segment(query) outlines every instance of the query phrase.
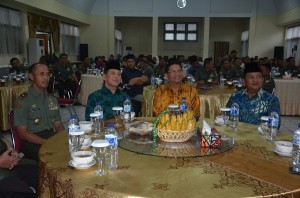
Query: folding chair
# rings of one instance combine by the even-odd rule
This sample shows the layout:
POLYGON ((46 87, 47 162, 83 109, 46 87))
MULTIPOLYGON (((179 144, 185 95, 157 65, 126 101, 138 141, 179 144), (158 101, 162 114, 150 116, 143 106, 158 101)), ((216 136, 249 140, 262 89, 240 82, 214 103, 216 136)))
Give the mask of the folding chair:
POLYGON ((19 152, 21 147, 21 139, 18 134, 17 131, 16 127, 14 125, 14 112, 12 109, 9 113, 9 120, 10 130, 11 134, 12 142, 13 145, 15 150, 19 152))

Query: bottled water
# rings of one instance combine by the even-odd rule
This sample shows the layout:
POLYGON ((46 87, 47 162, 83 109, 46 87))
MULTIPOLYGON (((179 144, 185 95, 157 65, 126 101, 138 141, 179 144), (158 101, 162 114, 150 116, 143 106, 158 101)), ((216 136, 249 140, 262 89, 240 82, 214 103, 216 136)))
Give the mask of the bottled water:
POLYGON ((123 117, 125 125, 125 130, 124 135, 125 137, 128 133, 129 135, 129 130, 131 118, 131 102, 129 97, 127 97, 124 102, 123 105, 123 113, 124 111, 123 117))
POLYGON ((182 99, 180 105, 180 110, 182 111, 186 111, 188 108, 188 104, 186 100, 186 97, 182 97, 182 99))
POLYGON ((117 132, 114 128, 114 124, 109 122, 107 130, 105 133, 105 139, 109 144, 108 148, 107 149, 107 153, 108 155, 106 159, 107 165, 109 169, 116 169, 118 166, 118 136, 117 132))
POLYGON ((223 87, 224 85, 224 77, 221 71, 220 73, 220 77, 219 81, 220 87, 223 87))
POLYGON ((294 133, 293 139, 293 143, 292 158, 292 170, 296 172, 300 172, 300 124, 299 122, 298 128, 294 133))
POLYGON ((277 134, 277 132, 279 124, 279 116, 277 112, 271 112, 271 113, 268 120, 268 129, 266 137, 267 141, 273 142, 274 141, 275 141, 277 134))
POLYGON ((231 107, 230 120, 231 118, 231 127, 232 129, 236 129, 238 124, 239 118, 239 105, 237 103, 233 103, 231 107))
POLYGON ((103 114, 103 109, 100 104, 100 102, 97 102, 95 107, 94 109, 94 113, 97 113, 98 116, 97 119, 99 126, 94 128, 98 129, 95 132, 96 135, 100 135, 103 131, 104 132, 103 114))
POLYGON ((71 114, 70 119, 68 123, 68 130, 69 134, 71 132, 78 131, 80 130, 80 126, 76 115, 72 115, 71 114))
POLYGON ((155 77, 153 74, 151 77, 151 88, 154 89, 155 89, 156 81, 155 77))
POLYGON ((12 86, 13 80, 13 75, 15 74, 12 73, 8 75, 8 82, 9 86, 12 86))

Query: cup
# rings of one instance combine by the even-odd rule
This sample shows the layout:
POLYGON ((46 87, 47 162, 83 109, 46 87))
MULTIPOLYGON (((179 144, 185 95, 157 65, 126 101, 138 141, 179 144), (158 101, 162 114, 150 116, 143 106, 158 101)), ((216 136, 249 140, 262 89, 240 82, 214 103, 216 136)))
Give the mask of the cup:
POLYGON ((265 139, 268 131, 268 116, 262 116, 260 120, 261 120, 261 122, 260 127, 263 134, 262 135, 265 139))
POLYGON ((92 145, 94 154, 96 159, 98 162, 98 170, 95 171, 94 174, 100 176, 105 175, 106 173, 106 171, 102 168, 103 164, 103 161, 105 161, 106 152, 106 148, 110 145, 109 144, 106 140, 102 140, 98 139, 100 140, 94 140, 91 145, 92 145))
POLYGON ((90 120, 93 124, 94 132, 93 136, 98 136, 102 135, 100 133, 101 131, 100 120, 99 116, 100 118, 100 113, 91 113, 90 116, 90 120))
POLYGON ((0 86, 2 87, 6 86, 6 82, 5 79, 1 79, 0 82, 0 86))
POLYGON ((221 109, 220 107, 220 112, 223 119, 224 125, 227 126, 229 125, 229 121, 231 109, 226 107, 222 107, 221 109))
POLYGON ((84 140, 84 131, 71 131, 73 132, 69 132, 69 152, 71 153, 79 151, 81 147, 84 140))

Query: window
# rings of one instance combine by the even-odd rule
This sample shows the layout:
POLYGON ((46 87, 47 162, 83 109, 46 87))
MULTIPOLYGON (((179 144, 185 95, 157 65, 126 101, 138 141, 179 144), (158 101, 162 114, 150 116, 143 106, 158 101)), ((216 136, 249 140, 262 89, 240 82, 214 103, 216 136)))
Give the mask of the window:
POLYGON ((300 46, 300 25, 292 27, 290 27, 288 28, 286 32, 285 51, 285 58, 292 56, 295 58, 296 65, 300 64, 300 50, 298 49, 300 46))
POLYGON ((197 34, 198 31, 198 27, 197 23, 165 23, 164 26, 164 41, 184 41, 197 42, 198 35, 197 34))
POLYGON ((241 35, 241 56, 243 57, 248 56, 248 51, 249 35, 249 31, 247 30, 248 31, 243 31, 241 35))
POLYGON ((23 55, 24 36, 21 21, 21 14, 19 11, 3 7, 0 7, 0 54, 14 55, 18 54, 19 55, 23 55))
POLYGON ((76 55, 76 56, 80 54, 79 50, 80 44, 80 34, 79 27, 77 26, 72 25, 64 23, 61 23, 60 26, 60 40, 61 38, 60 44, 60 48, 62 53, 65 53, 69 55, 76 55))

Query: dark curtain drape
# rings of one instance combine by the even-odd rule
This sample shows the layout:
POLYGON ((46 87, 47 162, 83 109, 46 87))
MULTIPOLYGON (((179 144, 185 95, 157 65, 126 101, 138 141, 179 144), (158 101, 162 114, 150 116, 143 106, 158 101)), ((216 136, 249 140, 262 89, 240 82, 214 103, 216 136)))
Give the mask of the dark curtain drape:
POLYGON ((214 42, 214 60, 217 60, 218 57, 222 57, 229 54, 229 42, 214 42))

